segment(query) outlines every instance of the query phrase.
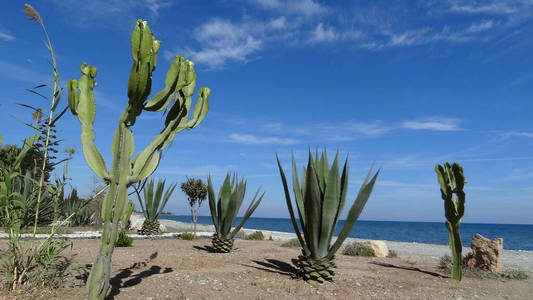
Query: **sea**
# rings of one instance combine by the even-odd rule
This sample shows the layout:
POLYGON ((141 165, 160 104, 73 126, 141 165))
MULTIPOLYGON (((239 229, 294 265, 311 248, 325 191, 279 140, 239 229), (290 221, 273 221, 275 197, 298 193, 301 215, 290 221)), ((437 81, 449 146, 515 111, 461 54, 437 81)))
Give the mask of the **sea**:
MULTIPOLYGON (((423 243, 447 245, 449 236, 448 231, 443 222, 412 222, 390 221, 372 221, 358 220, 349 235, 349 237, 365 239, 423 243)), ((469 223, 461 223, 460 229, 460 233, 463 244, 466 248, 470 246, 472 235, 478 233, 489 239, 498 238, 503 238, 504 244, 504 249, 511 250, 526 250, 533 251, 533 225, 503 224, 469 223)), ((293 226, 290 219, 280 218, 266 218, 250 217, 244 226, 246 228, 285 232, 294 232, 293 226)), ((191 216, 161 215, 160 219, 167 219, 184 222, 191 222, 191 216)), ((199 216, 198 224, 208 224, 212 225, 212 220, 210 216, 199 216)), ((339 220, 336 229, 335 235, 338 235, 344 224, 344 220, 339 220)), ((237 225, 242 220, 238 217, 233 225, 237 225)))

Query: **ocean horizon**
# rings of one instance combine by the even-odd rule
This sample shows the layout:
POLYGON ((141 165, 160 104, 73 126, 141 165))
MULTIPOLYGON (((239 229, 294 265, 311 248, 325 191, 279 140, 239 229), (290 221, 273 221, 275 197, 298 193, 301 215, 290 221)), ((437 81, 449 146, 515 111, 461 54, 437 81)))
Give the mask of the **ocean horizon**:
MULTIPOLYGON (((448 245, 448 231, 443 222, 423 222, 401 221, 380 221, 358 220, 348 236, 354 238, 408 242, 448 245)), ((470 247, 472 235, 476 233, 490 239, 499 238, 503 238, 503 245, 505 250, 524 250, 533 251, 533 225, 527 224, 505 224, 483 223, 461 223, 460 232, 463 246, 470 247)), ((244 225, 245 228, 285 232, 294 232, 293 226, 290 218, 282 218, 250 217, 244 225)), ((184 222, 191 222, 191 215, 161 215, 160 219, 166 219, 184 222)), ((210 216, 199 216, 198 223, 212 225, 212 220, 210 216)), ((338 235, 345 221, 340 219, 335 231, 335 235, 338 235)), ((240 222, 241 218, 237 217, 233 225, 235 226, 240 222)))

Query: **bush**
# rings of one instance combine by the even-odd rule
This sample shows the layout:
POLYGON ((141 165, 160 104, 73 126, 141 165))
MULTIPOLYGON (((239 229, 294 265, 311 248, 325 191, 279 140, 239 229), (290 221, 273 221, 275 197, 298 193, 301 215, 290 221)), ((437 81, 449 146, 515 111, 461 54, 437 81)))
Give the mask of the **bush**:
MULTIPOLYGON (((521 280, 530 278, 529 274, 523 271, 514 269, 506 270, 499 272, 494 272, 488 271, 473 267, 468 267, 467 262, 472 255, 471 253, 470 253, 463 257, 462 271, 465 277, 477 278, 484 279, 488 278, 499 279, 512 279, 521 280)), ((437 267, 442 271, 446 273, 451 273, 452 265, 452 261, 450 255, 446 255, 441 258, 437 267)))
POLYGON ((344 249, 342 253, 342 254, 352 256, 364 256, 368 257, 375 256, 373 249, 366 243, 362 242, 354 242, 352 243, 347 245, 344 249))
POLYGON ((132 237, 127 236, 126 232, 127 231, 123 230, 119 232, 119 235, 116 243, 116 247, 129 247, 132 245, 133 239, 132 237))
POLYGON ((298 238, 294 238, 282 244, 281 247, 299 247, 301 246, 299 241, 298 238))
POLYGON ((247 240, 263 240, 264 238, 264 236, 262 232, 260 231, 255 231, 254 233, 247 235, 245 235, 244 239, 247 240))
POLYGON ((181 234, 181 239, 186 240, 194 240, 195 238, 195 237, 193 233, 185 232, 181 234))

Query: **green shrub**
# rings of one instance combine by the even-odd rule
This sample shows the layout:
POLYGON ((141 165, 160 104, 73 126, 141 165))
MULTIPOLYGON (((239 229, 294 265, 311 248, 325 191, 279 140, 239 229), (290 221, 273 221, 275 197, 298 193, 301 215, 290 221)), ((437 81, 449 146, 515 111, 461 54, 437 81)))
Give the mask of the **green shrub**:
POLYGON ((255 231, 254 233, 247 235, 245 235, 244 239, 247 240, 263 240, 264 238, 264 236, 262 232, 260 231, 255 231))
POLYGON ((127 231, 123 230, 119 232, 119 235, 116 243, 116 247, 129 247, 132 245, 133 239, 132 237, 127 236, 126 232, 127 231))
POLYGON ((281 247, 299 247, 301 246, 299 240, 297 238, 293 238, 286 242, 281 245, 281 247))
POLYGON ((361 242, 353 242, 353 243, 346 245, 342 253, 342 254, 352 256, 365 256, 370 257, 375 256, 374 250, 367 244, 369 243, 361 242))
POLYGON ((181 234, 181 239, 188 240, 194 240, 195 238, 194 234, 193 233, 185 232, 181 234))

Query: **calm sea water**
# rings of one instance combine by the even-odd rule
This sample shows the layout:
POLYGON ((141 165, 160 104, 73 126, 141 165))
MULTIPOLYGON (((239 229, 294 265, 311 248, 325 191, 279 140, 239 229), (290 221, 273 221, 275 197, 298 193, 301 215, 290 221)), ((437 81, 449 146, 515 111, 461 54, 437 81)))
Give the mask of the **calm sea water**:
MULTIPOLYGON (((439 244, 448 244, 448 231, 443 223, 433 222, 407 222, 385 221, 357 221, 349 236, 356 238, 382 240, 439 244)), ((461 236, 464 246, 469 247, 472 235, 478 233, 488 238, 503 238, 504 242, 504 249, 521 250, 533 250, 533 225, 488 224, 466 223, 462 223, 460 229, 461 236)), ((244 227, 247 228, 260 229, 285 232, 294 232, 290 219, 276 218, 258 218, 250 217, 244 227)), ((186 222, 191 222, 190 216, 169 216, 165 215, 160 218, 186 222)), ((199 224, 212 224, 212 220, 210 216, 199 216, 199 224)), ((336 231, 336 236, 340 231, 345 222, 341 220, 337 226, 336 231)), ((234 226, 240 222, 240 218, 236 218, 234 226)))

